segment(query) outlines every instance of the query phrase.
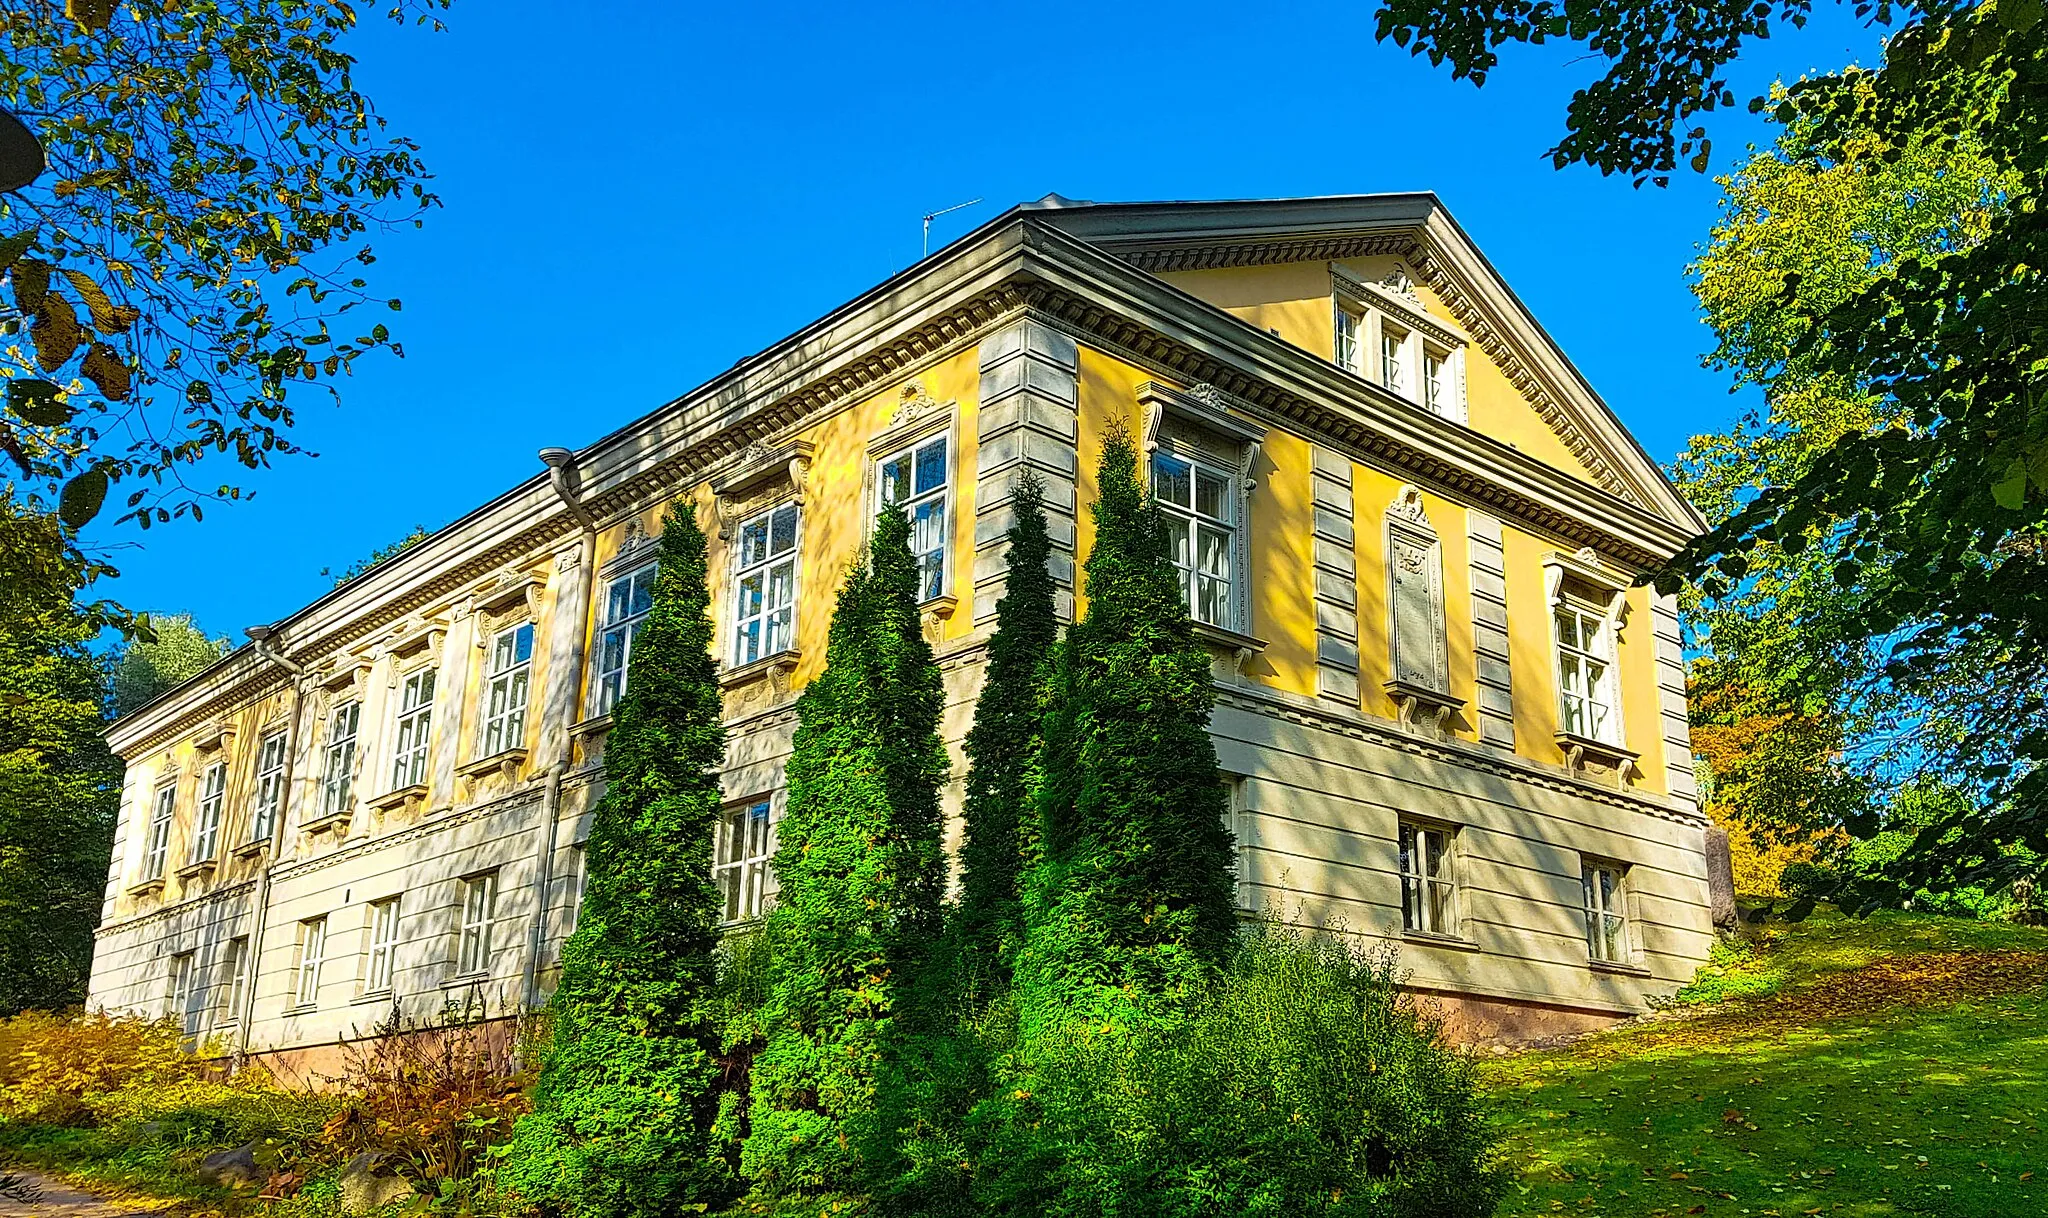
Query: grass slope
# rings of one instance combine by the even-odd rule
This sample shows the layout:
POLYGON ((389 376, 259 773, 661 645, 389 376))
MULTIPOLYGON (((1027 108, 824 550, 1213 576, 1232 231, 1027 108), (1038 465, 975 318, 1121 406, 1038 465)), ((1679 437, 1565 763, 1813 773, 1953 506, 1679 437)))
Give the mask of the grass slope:
POLYGON ((1557 1050, 1535 1051, 1482 1065, 1516 1182, 1500 1214, 1698 1215, 1967 1216, 2048 1214, 2048 1147, 2039 1130, 2048 1106, 2048 931, 1895 912, 1856 921, 1824 909, 1796 927, 1773 922, 1746 951, 1725 951, 1681 997, 1688 1008, 1557 1050))

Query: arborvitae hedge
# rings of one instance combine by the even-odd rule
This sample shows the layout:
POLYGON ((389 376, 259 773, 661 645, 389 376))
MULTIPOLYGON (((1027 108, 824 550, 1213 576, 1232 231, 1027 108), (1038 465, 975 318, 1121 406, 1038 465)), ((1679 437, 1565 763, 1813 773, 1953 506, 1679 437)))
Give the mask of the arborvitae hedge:
POLYGON ((1130 1013, 1137 998, 1187 991, 1227 957, 1235 928, 1233 842, 1224 820, 1227 802, 1207 724, 1213 703, 1209 653, 1195 640, 1157 506, 1139 483, 1132 439, 1120 427, 1108 437, 1101 459, 1095 540, 1085 567, 1086 617, 1067 632, 1051 682, 1043 731, 1043 777, 1035 797, 1043 838, 1042 857, 1031 876, 1028 942, 1019 970, 1027 1021, 1062 1011, 1110 1017, 1130 1013))
POLYGON ((687 501, 671 507, 665 519, 652 604, 633 646, 627 693, 615 708, 605 754, 607 784, 586 843, 587 877, 577 929, 564 947, 561 982, 552 1002, 553 1034, 535 1093, 535 1111, 520 1123, 507 1175, 514 1188, 539 1204, 583 1214, 664 1216, 729 1200, 737 1188, 731 1170, 708 1143, 717 1104, 717 1036, 709 1007, 722 905, 710 876, 712 837, 722 803, 718 776, 726 744, 711 645, 705 538, 687 501))
POLYGON ((989 641, 984 683, 964 748, 970 765, 965 794, 961 901, 955 917, 958 966, 997 988, 1007 984, 1009 968, 1023 939, 1023 878, 1027 861, 1037 856, 1037 827, 1029 805, 1038 764, 1045 683, 1059 634, 1054 585, 1048 562, 1051 550, 1040 482, 1027 477, 1012 492, 1014 521, 1008 533, 1008 573, 1005 595, 997 604, 996 628, 989 641))
POLYGON ((799 724, 786 770, 788 800, 774 863, 781 888, 767 928, 774 946, 772 991, 762 1018, 768 1040, 752 1063, 750 1119, 741 1165, 764 1203, 851 1193, 863 1182, 861 1146, 872 1144, 877 1089, 890 1024, 936 936, 944 883, 938 793, 947 765, 938 730, 943 697, 939 674, 919 623, 916 564, 908 548, 909 524, 900 511, 886 510, 878 520, 866 563, 851 571, 840 591, 830 631, 826 665, 798 699, 799 724))

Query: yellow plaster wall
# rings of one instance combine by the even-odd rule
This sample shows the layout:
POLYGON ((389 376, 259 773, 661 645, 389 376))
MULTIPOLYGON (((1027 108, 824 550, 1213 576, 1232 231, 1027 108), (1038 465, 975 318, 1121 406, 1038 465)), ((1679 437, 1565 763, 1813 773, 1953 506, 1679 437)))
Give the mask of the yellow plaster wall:
POLYGON ((1293 693, 1312 697, 1317 689, 1313 551, 1312 452, 1309 442, 1276 428, 1270 428, 1262 445, 1251 497, 1249 531, 1251 633, 1267 642, 1265 650, 1244 667, 1244 674, 1293 693))
POLYGON ((1621 633, 1618 659, 1625 743, 1640 755, 1636 761, 1642 772, 1640 785, 1659 791, 1669 790, 1663 735, 1651 599, 1652 589, 1632 586, 1626 593, 1627 608, 1621 633))

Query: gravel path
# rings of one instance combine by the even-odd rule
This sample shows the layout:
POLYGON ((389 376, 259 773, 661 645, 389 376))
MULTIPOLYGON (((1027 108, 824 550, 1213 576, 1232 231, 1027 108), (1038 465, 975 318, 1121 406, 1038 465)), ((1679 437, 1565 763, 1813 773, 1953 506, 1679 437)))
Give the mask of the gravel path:
POLYGON ((78 1191, 21 1168, 0 1168, 0 1173, 18 1175, 41 1189, 41 1198, 32 1204, 0 1196, 0 1218, 149 1218, 166 1212, 162 1207, 116 1202, 78 1191))

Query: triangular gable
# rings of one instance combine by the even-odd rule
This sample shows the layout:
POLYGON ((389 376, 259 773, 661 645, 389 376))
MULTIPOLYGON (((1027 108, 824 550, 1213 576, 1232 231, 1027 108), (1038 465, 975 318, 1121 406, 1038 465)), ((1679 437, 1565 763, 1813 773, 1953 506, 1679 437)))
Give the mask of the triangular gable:
POLYGON ((1198 272, 1311 263, 1367 275, 1387 264, 1412 274, 1423 291, 1449 315, 1538 420, 1554 449, 1530 454, 1694 532, 1705 525, 1432 193, 1202 203, 1078 204, 1063 200, 1026 206, 1042 220, 1201 296, 1198 272))

